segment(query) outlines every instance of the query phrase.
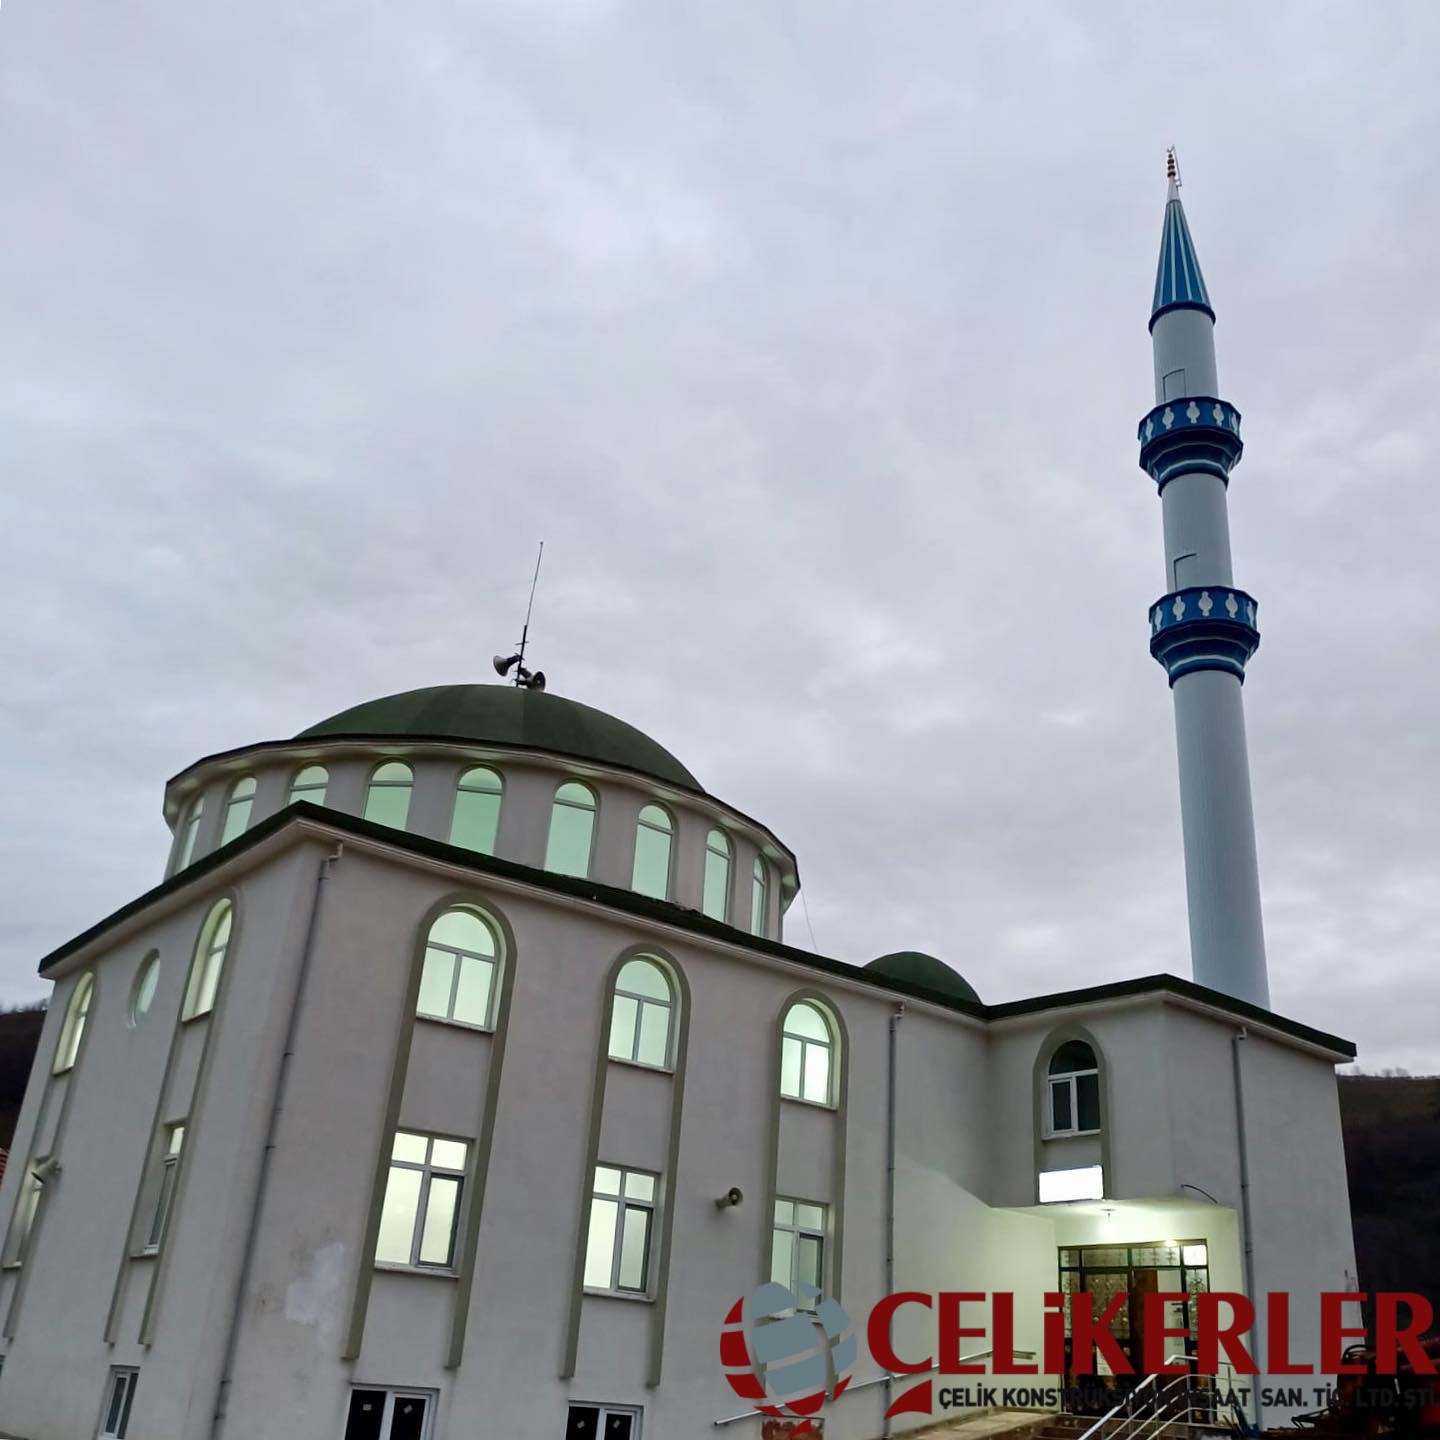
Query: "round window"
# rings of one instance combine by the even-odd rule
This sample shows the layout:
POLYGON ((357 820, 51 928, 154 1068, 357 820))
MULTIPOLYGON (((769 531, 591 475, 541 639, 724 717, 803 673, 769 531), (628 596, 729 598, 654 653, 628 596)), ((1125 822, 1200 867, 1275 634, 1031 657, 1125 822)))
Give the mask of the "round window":
POLYGON ((158 983, 160 960, 157 952, 150 952, 142 962, 134 987, 131 1000, 130 1023, 132 1027, 138 1024, 140 1020, 149 1010, 153 1001, 158 983))

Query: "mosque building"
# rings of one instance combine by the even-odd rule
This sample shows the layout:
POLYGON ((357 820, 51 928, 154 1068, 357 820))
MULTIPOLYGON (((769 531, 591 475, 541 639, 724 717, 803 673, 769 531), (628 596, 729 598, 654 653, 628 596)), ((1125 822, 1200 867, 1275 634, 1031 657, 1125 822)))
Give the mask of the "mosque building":
MULTIPOLYGON (((1014 1293, 1017 1349, 1040 1354, 1046 1292, 1289 1292, 1292 1358, 1318 1366, 1320 1292, 1354 1289, 1354 1260, 1334 1071, 1354 1047, 1269 1009, 1241 693, 1257 640, 1256 601, 1232 580, 1225 496, 1241 448, 1239 415, 1216 381, 1213 309, 1173 180, 1151 315, 1156 404, 1140 423, 1140 461, 1160 491, 1166 591, 1149 609, 1150 648, 1168 676, 1175 709, 1194 979, 1157 974, 993 1004, 938 958, 902 950, 857 967, 785 943, 785 916, 800 888, 796 856, 765 822, 736 810, 647 734, 534 682, 438 686, 360 703, 297 734, 200 758, 168 782, 163 810, 174 836, 164 879, 39 962, 55 989, 0 1194, 0 1431, 33 1440, 672 1440, 761 1434, 762 1417, 733 1391, 719 1360, 720 1331, 734 1302, 768 1280, 836 1300, 859 1322, 888 1293, 944 1289, 1014 1293)), ((826 1440, 869 1440, 929 1423, 921 1414, 883 1421, 897 1384, 862 1347, 847 1390, 823 1410, 826 1440)), ((896 1315, 896 1352, 933 1354, 934 1316, 916 1305, 896 1315)), ((1121 1309, 1115 1332, 1138 1358, 1142 1314, 1121 1309)), ((1251 1416, 1278 1425, 1294 1406, 1251 1416)))

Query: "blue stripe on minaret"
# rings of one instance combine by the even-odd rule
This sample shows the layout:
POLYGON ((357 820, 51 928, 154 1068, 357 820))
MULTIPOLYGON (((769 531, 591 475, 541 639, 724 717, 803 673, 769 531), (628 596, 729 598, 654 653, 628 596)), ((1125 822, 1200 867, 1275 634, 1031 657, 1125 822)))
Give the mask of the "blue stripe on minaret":
POLYGON ((1214 315, 1181 202, 1176 196, 1168 201, 1162 233, 1162 244, 1158 266, 1152 308, 1151 324, 1164 311, 1179 308, 1196 308, 1206 312, 1214 319, 1214 315))

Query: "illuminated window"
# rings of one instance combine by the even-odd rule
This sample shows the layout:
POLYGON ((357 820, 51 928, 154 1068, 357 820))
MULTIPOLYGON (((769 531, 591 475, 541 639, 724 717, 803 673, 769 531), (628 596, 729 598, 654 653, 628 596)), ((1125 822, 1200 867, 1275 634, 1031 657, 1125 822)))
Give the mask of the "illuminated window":
POLYGON ((409 765, 397 760, 379 765, 370 776, 363 815, 365 819, 379 824, 402 830, 406 827, 413 783, 413 773, 409 765))
POLYGON ((326 767, 316 764, 306 766, 297 771, 292 779, 289 795, 289 803, 304 801, 318 805, 325 805, 329 779, 326 767))
POLYGON ((201 794, 194 797, 185 813, 179 829, 175 862, 171 873, 175 873, 187 867, 193 859, 199 825, 204 811, 204 796, 201 794))
POLYGON ((668 812, 657 805, 647 805, 639 811, 631 886, 636 892, 656 898, 665 899, 669 898, 672 847, 673 843, 673 823, 668 812))
POLYGON ((1048 1133, 1053 1136, 1092 1134, 1101 1129, 1098 1064, 1092 1047, 1083 1041, 1071 1040, 1060 1045, 1050 1060, 1048 1068, 1048 1133))
POLYGON ((1041 1204, 1104 1198, 1103 1169, 1097 1165, 1039 1172, 1038 1180, 1038 1193, 1041 1204))
POLYGON ((488 855, 494 853, 503 788, 501 776, 487 767, 475 767, 462 774, 458 783, 450 833, 450 843, 488 855))
POLYGON ((824 1292, 826 1206, 784 1197, 776 1197, 772 1232, 771 1279, 784 1285, 803 1299, 811 1302, 803 1308, 812 1308, 814 1297, 810 1292, 824 1292))
POLYGON ((823 1105, 832 1104, 832 1091, 834 1040, 829 1022, 819 1007, 810 1002, 801 1001, 792 1005, 785 1015, 782 1031, 781 1095, 786 1097, 823 1105))
POLYGON ((375 1254, 376 1264, 441 1269, 453 1269, 468 1151, 468 1142, 397 1130, 394 1141, 375 1254))
POLYGON ((192 961, 181 1018, 187 1020, 210 1012, 214 1007, 233 924, 233 908, 229 900, 219 900, 211 909, 200 931, 192 961))
POLYGON ((609 1044, 609 1057, 661 1068, 669 1067, 674 1007, 670 982, 659 965, 647 958, 634 958, 622 967, 617 978, 609 1044))
POLYGON ((725 832, 715 828, 707 834, 702 907, 705 915, 723 922, 728 921, 731 856, 731 843, 725 832))
POLYGON ((244 833, 248 826, 257 788, 255 779, 249 775, 236 781, 230 791, 225 808, 219 845, 224 845, 244 833))
POLYGON ((78 979, 72 992, 66 1010, 52 1072, 57 1075, 72 1069, 77 1060, 87 1021, 93 993, 93 974, 87 971, 78 979))
POLYGON ((596 1167, 590 1211, 584 1278, 586 1288, 644 1295, 649 1290, 657 1184, 655 1174, 600 1165, 596 1167))
POLYGON ((496 987, 498 946, 494 929, 479 913, 467 908, 455 908, 438 917, 428 932, 417 1009, 419 1015, 486 1028, 492 1027, 496 987))
POLYGON ((753 869, 751 934, 762 935, 766 934, 769 883, 767 866, 762 856, 756 856, 753 869))
POLYGON ((154 1202, 143 1248, 145 1254, 157 1253, 164 1238, 172 1210, 186 1128, 184 1122, 178 1122, 167 1127, 158 1167, 157 1182, 154 1188, 154 1202))
POLYGON ((552 808, 549 834, 544 868, 555 873, 581 877, 588 876, 595 822, 596 802, 594 793, 586 786, 577 782, 566 782, 557 790, 552 808))

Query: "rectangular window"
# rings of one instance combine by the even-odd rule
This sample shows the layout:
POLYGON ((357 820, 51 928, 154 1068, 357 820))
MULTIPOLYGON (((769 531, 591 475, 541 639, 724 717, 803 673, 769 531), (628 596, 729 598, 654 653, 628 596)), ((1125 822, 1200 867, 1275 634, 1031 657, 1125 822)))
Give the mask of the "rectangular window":
POLYGON ((431 944, 426 949, 416 1014, 433 1018, 450 1020, 487 1029, 492 1027, 492 1007, 495 990, 496 961, 492 958, 461 951, 450 947, 431 944))
POLYGON ((1050 1133, 1055 1136, 1097 1133, 1101 1129, 1098 1071, 1049 1077, 1050 1105, 1050 1133))
POLYGON ((155 1202, 143 1249, 145 1254, 153 1254, 158 1251, 163 1240, 172 1207, 185 1135, 185 1122, 178 1122, 168 1127, 161 1156, 155 1202))
POLYGON ((596 1166, 590 1211, 584 1278, 586 1288, 641 1295, 648 1293, 651 1277, 652 1243, 658 1179, 654 1174, 606 1166, 596 1166))
POLYGON ((453 1269, 469 1142, 401 1131, 396 1131, 375 1254, 376 1264, 441 1269, 453 1269))
POLYGON ((22 1182, 12 1222, 5 1258, 8 1264, 24 1264, 43 1191, 44 1181, 40 1178, 46 1160, 38 1159, 29 1166, 22 1182))
POLYGON ((627 1407, 582 1404, 569 1406, 565 1440, 640 1440, 641 1410, 627 1407))
POLYGON ((772 1238, 771 1279, 786 1286, 799 1295, 812 1300, 825 1289, 825 1245, 827 1212, 824 1205, 778 1196, 775 1202, 772 1238))
POLYGON ((428 1440, 433 1394, 429 1392, 415 1392, 359 1387, 352 1390, 343 1440, 428 1440))
POLYGON ((114 1368, 110 1373, 99 1433, 100 1440, 126 1440, 135 1390, 139 1372, 129 1368, 114 1368))

